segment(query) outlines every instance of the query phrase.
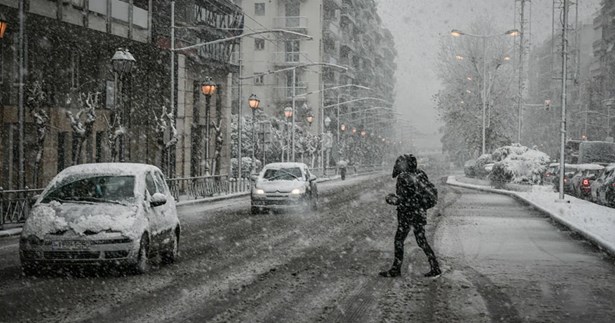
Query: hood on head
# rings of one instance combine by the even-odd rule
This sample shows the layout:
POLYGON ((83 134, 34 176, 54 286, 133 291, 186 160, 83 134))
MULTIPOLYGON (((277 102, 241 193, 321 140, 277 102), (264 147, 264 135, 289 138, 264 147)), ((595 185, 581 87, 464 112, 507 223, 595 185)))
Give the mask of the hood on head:
POLYGON ((405 154, 398 157, 393 168, 392 177, 395 178, 403 172, 415 172, 417 169, 417 161, 415 157, 411 154, 405 154))

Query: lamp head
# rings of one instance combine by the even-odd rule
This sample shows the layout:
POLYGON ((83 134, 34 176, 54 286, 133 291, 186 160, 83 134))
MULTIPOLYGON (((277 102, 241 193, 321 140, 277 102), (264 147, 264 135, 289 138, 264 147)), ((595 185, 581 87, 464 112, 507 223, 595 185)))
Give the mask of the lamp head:
POLYGON ((202 93, 206 96, 210 96, 214 94, 216 90, 216 84, 212 81, 211 77, 207 77, 205 82, 202 83, 201 88, 202 93))
POLYGON ((255 94, 253 94, 249 97, 248 101, 249 107, 254 110, 258 109, 260 104, 260 100, 258 98, 255 94))

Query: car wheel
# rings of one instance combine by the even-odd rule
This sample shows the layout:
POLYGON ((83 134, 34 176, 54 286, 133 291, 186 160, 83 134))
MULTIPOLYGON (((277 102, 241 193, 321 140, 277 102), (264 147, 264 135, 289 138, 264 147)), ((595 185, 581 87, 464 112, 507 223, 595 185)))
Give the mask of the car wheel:
POLYGON ((178 250, 179 238, 177 233, 173 232, 171 237, 172 241, 171 245, 168 248, 162 255, 162 262, 165 264, 169 264, 173 263, 177 260, 178 254, 178 250))
POLYGON ((146 234, 141 237, 140 246, 137 257, 137 261, 134 266, 134 270, 136 274, 143 274, 147 273, 150 269, 149 250, 149 242, 148 238, 146 234))
POLYGON ((251 209, 251 214, 253 215, 257 215, 261 213, 261 211, 259 207, 256 207, 252 206, 251 209))
POLYGON ((318 198, 317 196, 313 196, 311 200, 311 210, 313 211, 317 211, 318 209, 318 198))

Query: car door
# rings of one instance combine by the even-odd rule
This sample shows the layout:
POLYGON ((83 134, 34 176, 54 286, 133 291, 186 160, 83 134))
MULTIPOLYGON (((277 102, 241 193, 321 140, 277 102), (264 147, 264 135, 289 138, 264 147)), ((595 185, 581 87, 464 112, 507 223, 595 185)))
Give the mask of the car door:
POLYGON ((160 240, 161 238, 160 233, 162 229, 161 226, 162 219, 163 219, 160 207, 155 207, 150 204, 152 200, 153 195, 158 192, 155 181, 154 176, 151 171, 147 171, 145 176, 146 190, 146 194, 147 202, 145 206, 146 216, 148 217, 150 225, 151 244, 154 248, 158 249, 160 245, 160 240))
POLYGON ((607 203, 606 198, 607 185, 608 185, 613 176, 615 176, 615 169, 612 169, 604 173, 604 177, 602 182, 600 186, 598 188, 598 200, 600 204, 604 204, 607 203))
POLYGON ((154 171, 153 174, 155 183, 157 188, 157 192, 165 195, 166 199, 166 203, 156 208, 160 211, 161 220, 159 224, 160 226, 160 230, 165 233, 165 237, 167 233, 172 233, 176 226, 177 226, 178 220, 175 201, 171 194, 167 184, 162 173, 158 171, 154 171))

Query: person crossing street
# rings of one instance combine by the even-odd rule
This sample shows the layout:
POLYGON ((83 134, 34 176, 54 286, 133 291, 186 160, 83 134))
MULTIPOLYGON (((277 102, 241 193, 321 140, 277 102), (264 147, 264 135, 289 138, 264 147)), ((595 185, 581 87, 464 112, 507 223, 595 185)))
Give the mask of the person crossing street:
POLYGON ((387 277, 395 277, 401 275, 401 267, 403 262, 404 252, 404 242, 412 227, 418 245, 424 252, 428 259, 431 270, 423 276, 428 277, 436 277, 440 275, 441 271, 435 253, 428 243, 425 235, 426 215, 426 210, 434 206, 437 201, 437 192, 434 186, 429 181, 427 174, 418 168, 416 158, 410 154, 406 154, 398 157, 393 169, 392 177, 397 179, 395 194, 389 194, 386 198, 386 203, 397 206, 398 227, 395 235, 394 246, 394 259, 392 267, 388 270, 379 273, 380 276, 387 277))

